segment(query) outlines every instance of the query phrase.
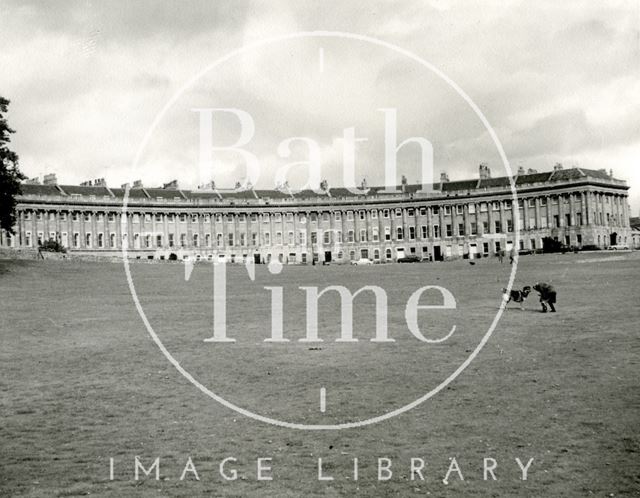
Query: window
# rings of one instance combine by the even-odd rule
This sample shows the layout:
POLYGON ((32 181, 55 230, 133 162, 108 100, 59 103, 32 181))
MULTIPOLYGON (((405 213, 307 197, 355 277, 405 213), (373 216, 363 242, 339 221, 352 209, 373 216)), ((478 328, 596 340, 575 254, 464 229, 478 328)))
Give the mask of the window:
POLYGON ((208 214, 204 214, 203 217, 203 221, 206 223, 210 223, 210 215, 208 214))
POLYGON ((191 214, 191 222, 194 223, 198 223, 198 215, 196 214, 191 214))
POLYGON ((233 246, 234 244, 234 234, 232 233, 228 233, 228 244, 229 246, 233 246))
POLYGON ((104 246, 104 235, 103 233, 99 233, 98 236, 98 246, 99 248, 103 248, 104 246))
POLYGON ((205 244, 207 247, 211 247, 211 235, 212 234, 208 233, 206 234, 205 235, 205 244))
POLYGON ((500 209, 500 202, 496 202, 498 201, 492 203, 492 207, 493 211, 499 211, 500 209))
POLYGON ((182 233, 184 234, 180 234, 180 247, 186 247, 186 234, 182 233))
POLYGON ((317 214, 315 213, 311 213, 310 216, 310 221, 312 222, 316 222, 317 220, 317 214))
POLYGON ((242 246, 246 246, 246 234, 244 233, 240 233, 240 245, 242 246))
POLYGON ((582 214, 583 213, 579 212, 577 213, 576 214, 576 224, 578 225, 582 225, 583 223, 583 219, 582 214))
POLYGON ((528 225, 529 229, 535 229, 536 227, 536 221, 534 217, 530 217, 529 219, 529 223, 528 225))
MULTIPOLYGON (((109 237, 109 244, 111 248, 115 248, 116 244, 116 239, 115 234, 111 233, 109 237)), ((146 247, 149 247, 149 236, 147 236, 147 240, 146 247)))
POLYGON ((41 211, 37 211, 36 214, 36 218, 39 222, 40 221, 43 219, 43 213, 41 211))
POLYGON ((452 225, 450 224, 446 224, 446 237, 451 237, 453 236, 452 229, 452 225))
POLYGON ((415 240, 416 232, 415 230, 415 226, 410 226, 409 229, 409 239, 411 240, 415 240))
POLYGON ((379 261, 380 259, 380 252, 378 248, 374 249, 374 259, 375 261, 379 261))
POLYGON ((372 219, 376 219, 378 218, 378 214, 377 210, 372 210, 370 213, 371 220, 372 219))
POLYGON ((232 223, 234 221, 234 217, 232 213, 228 213, 226 216, 226 220, 228 223, 232 223))
POLYGON ((542 197, 540 200, 540 206, 547 206, 547 197, 542 197))
POLYGON ((324 222, 329 222, 330 220, 330 214, 328 212, 324 212, 322 218, 324 222))
POLYGON ((87 222, 91 221, 91 217, 90 213, 84 213, 84 221, 87 222))
POLYGON ((410 216, 414 216, 415 214, 415 210, 413 208, 409 208, 408 210, 407 208, 407 215, 410 216))
POLYGON ((506 200, 505 199, 504 204, 505 209, 511 209, 512 207, 512 200, 506 200))
POLYGON ((251 237, 251 245, 253 246, 257 246, 258 244, 258 233, 254 232, 252 232, 251 237))
POLYGON ((157 248, 161 248, 163 242, 161 233, 156 236, 156 246, 157 248))
POLYGON ((391 260, 392 258, 392 252, 390 248, 387 248, 385 252, 385 257, 387 260, 391 260))
POLYGON ((451 206, 444 206, 444 215, 447 216, 451 215, 452 209, 451 211, 451 206))
POLYGON ((75 232, 73 236, 73 244, 75 248, 79 248, 80 246, 80 236, 78 232, 75 232))
POLYGON ((514 231, 514 224, 513 220, 509 219, 507 221, 507 232, 510 233, 514 231))
POLYGON ((379 240, 379 230, 377 227, 373 227, 375 228, 372 228, 372 238, 373 242, 378 242, 379 240))
POLYGON ((169 233, 168 236, 168 243, 169 247, 174 247, 174 235, 173 233, 169 233))
POLYGON ((389 213, 390 215, 389 209, 384 209, 383 212, 383 218, 389 218, 389 213))
POLYGON ((560 219, 559 215, 554 215, 554 226, 555 228, 559 228, 560 226, 560 219))
POLYGON ((364 211, 359 211, 359 219, 361 220, 365 220, 366 218, 366 212, 364 211))
POLYGON ((347 219, 348 221, 352 221, 354 219, 353 212, 354 211, 347 211, 347 219))
POLYGON ((275 242, 276 245, 282 245, 282 233, 281 231, 277 231, 276 233, 275 242))
POLYGON ((481 203, 480 206, 480 212, 486 212, 488 211, 488 207, 487 203, 481 203))
POLYGON ((324 231, 323 234, 323 242, 326 246, 326 244, 330 244, 331 240, 330 239, 331 232, 329 231, 324 231))
POLYGON ((180 223, 186 223, 186 220, 187 218, 185 213, 181 213, 179 216, 179 219, 180 223))
POLYGON ((566 226, 568 227, 572 226, 572 223, 571 214, 567 214, 565 215, 566 221, 566 226))
POLYGON ((396 208, 395 211, 395 217, 397 218, 401 218, 402 216, 402 210, 400 208, 396 208))
POLYGON ((280 213, 275 213, 274 217, 274 221, 277 222, 281 222, 282 220, 282 214, 280 213))
POLYGON ((440 211, 440 210, 439 206, 433 206, 432 209, 433 215, 439 215, 440 211))
POLYGON ((527 199, 527 204, 529 208, 535 208, 535 198, 531 198, 527 199))
POLYGON ((291 245, 295 245, 295 240, 294 233, 293 231, 289 231, 288 234, 288 244, 291 245))
POLYGON ((221 233, 217 233, 216 236, 216 246, 218 247, 222 247, 223 245, 223 234, 221 233))
POLYGON ((306 215, 304 214, 300 214, 299 216, 299 220, 301 224, 306 224, 306 215))
POLYGON ((546 216, 542 216, 541 219, 541 228, 547 228, 549 227, 548 223, 548 219, 546 216))
POLYGON ((425 216, 427 215, 427 211, 426 207, 421 207, 420 210, 420 214, 421 216, 425 216))
POLYGON ((336 239, 337 243, 342 243, 343 241, 342 232, 343 231, 340 230, 336 231, 336 239))
POLYGON ((27 247, 31 247, 32 245, 31 233, 30 231, 26 231, 25 236, 25 244, 27 247))
POLYGON ((502 233, 502 225, 500 221, 498 220, 496 220, 495 223, 495 233, 502 233))
POLYGON ((134 213, 132 217, 132 222, 135 223, 139 223, 140 221, 140 217, 139 213, 134 213))
POLYGON ((362 242, 366 242, 367 240, 367 234, 366 229, 360 229, 360 241, 362 242))
POLYGON ((580 247, 582 244, 582 236, 581 234, 577 234, 577 243, 580 247))
POLYGON ((155 216, 155 221, 158 222, 162 222, 162 214, 160 213, 156 213, 155 216))
POLYGON ((440 226, 436 224, 433 228, 434 234, 434 238, 440 238, 440 226))
POLYGON ((194 247, 198 247, 199 245, 199 235, 197 234, 193 234, 193 245, 194 247))
POLYGON ((470 226, 471 230, 471 235, 477 235, 478 233, 478 226, 476 222, 471 222, 470 226))
POLYGON ((151 214, 149 213, 145 213, 144 216, 144 221, 147 222, 151 222, 152 220, 151 214))
POLYGON ((391 239, 391 231, 390 227, 385 227, 384 229, 385 239, 386 241, 390 241, 391 239))
POLYGON ((428 228, 426 225, 422 225, 421 228, 421 238, 424 239, 428 238, 428 228))
POLYGON ((354 242, 354 230, 349 230, 348 233, 348 237, 347 242, 352 243, 354 242))
POLYGON ((300 230, 299 233, 299 244, 305 246, 307 243, 306 231, 304 230, 300 230))
POLYGON ((25 221, 30 221, 32 219, 31 212, 32 211, 25 211, 24 216, 25 221))
POLYGON ((487 221, 483 221, 483 232, 484 234, 488 234, 489 232, 489 222, 487 221))
POLYGON ((271 241, 270 237, 270 233, 269 232, 265 232, 263 236, 264 238, 265 245, 270 245, 271 241))
POLYGON ((397 240, 403 240, 403 228, 401 227, 397 227, 396 232, 397 230, 397 240))
POLYGON ((85 239, 86 247, 91 247, 92 243, 92 234, 90 233, 86 233, 85 235, 85 239))
POLYGON ((459 223, 458 226, 458 235, 461 236, 465 236, 465 226, 463 223, 459 223))
POLYGON ((311 232, 311 243, 313 244, 317 244, 317 230, 316 232, 315 230, 311 232))
POLYGON ((337 211, 334 214, 334 219, 337 221, 341 221, 341 212, 337 211))
POLYGON ((462 205, 457 205, 456 208, 456 212, 459 216, 460 215, 464 214, 464 206, 462 205))
MULTIPOLYGON (((216 213, 215 216, 215 220, 217 223, 221 223, 222 221, 222 214, 220 213, 216 213)), ((268 214, 267 217, 268 219, 268 214)))

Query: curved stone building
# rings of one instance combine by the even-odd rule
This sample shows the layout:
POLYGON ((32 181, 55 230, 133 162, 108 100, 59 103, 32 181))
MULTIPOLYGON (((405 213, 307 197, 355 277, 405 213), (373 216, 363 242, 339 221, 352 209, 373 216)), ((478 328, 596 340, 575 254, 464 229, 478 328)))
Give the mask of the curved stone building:
POLYGON ((138 182, 130 188, 127 209, 123 212, 124 188, 109 188, 103 180, 78 185, 57 185, 51 174, 42 183, 25 183, 18 203, 16 235, 2 233, 0 242, 3 247, 36 248, 40 242, 53 238, 74 253, 120 255, 124 245, 130 258, 179 258, 190 257, 239 262, 251 258, 258 262, 267 262, 274 258, 286 263, 343 262, 366 257, 383 263, 412 255, 431 260, 479 257, 511 249, 515 245, 518 213, 521 224, 519 250, 541 250, 543 237, 551 237, 566 245, 575 247, 596 246, 603 248, 631 243, 627 184, 603 170, 595 171, 582 168, 563 169, 559 164, 550 172, 519 171, 515 179, 520 200, 514 204, 508 177, 491 178, 490 170, 482 164, 479 178, 463 181, 449 181, 445 174, 429 193, 421 193, 422 186, 403 183, 395 193, 385 193, 383 187, 364 188, 357 194, 343 188, 328 188, 325 183, 319 190, 294 193, 284 190, 218 190, 214 187, 195 190, 180 190, 174 181, 161 188, 145 188, 138 182))

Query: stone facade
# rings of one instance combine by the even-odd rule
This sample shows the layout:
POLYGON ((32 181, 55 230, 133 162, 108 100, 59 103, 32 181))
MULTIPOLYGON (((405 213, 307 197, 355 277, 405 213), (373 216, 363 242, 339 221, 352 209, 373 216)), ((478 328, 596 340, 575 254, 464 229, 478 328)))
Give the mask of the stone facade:
POLYGON ((603 248, 619 244, 632 244, 627 184, 602 170, 562 169, 559 165, 551 172, 520 174, 514 178, 519 202, 514 202, 508 177, 492 178, 484 165, 480 179, 451 182, 444 178, 427 193, 421 192, 423 186, 402 184, 395 193, 384 192, 382 187, 370 187, 357 194, 340 187, 294 193, 278 190, 180 190, 170 183, 164 188, 145 188, 139 185, 129 190, 124 210, 125 188, 108 188, 105 183, 81 186, 25 184, 18 203, 16 233, 13 237, 3 232, 0 241, 3 247, 37 247, 39 241, 55 239, 71 252, 112 255, 122 254, 123 245, 129 258, 150 258, 189 257, 240 262, 250 258, 257 262, 267 262, 275 258, 285 263, 311 263, 313 259, 338 263, 366 257, 383 263, 411 255, 433 260, 441 260, 489 255, 512 248, 516 243, 516 230, 520 221, 520 250, 541 250, 543 237, 551 237, 572 247, 595 246, 603 248))

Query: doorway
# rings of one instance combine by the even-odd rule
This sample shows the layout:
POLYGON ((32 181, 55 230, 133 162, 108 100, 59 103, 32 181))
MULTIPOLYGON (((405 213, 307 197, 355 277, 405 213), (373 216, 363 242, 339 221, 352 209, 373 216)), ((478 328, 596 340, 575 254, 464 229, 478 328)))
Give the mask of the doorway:
POLYGON ((324 254, 324 260, 326 263, 330 263, 332 260, 332 255, 331 251, 325 251, 324 254))
POLYGON ((441 246, 437 245, 433 247, 434 256, 434 260, 437 261, 442 261, 442 255, 441 246))
POLYGON ((617 245, 618 243, 618 234, 615 232, 610 235, 610 245, 613 246, 617 245))

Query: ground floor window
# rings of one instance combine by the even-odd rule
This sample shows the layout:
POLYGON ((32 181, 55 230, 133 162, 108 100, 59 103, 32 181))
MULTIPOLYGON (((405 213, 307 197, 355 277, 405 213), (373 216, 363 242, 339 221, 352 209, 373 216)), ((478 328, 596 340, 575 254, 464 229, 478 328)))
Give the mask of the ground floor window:
POLYGON ((374 260, 376 260, 376 261, 380 260, 380 253, 379 249, 374 249, 374 260))
POLYGON ((390 248, 387 248, 385 252, 385 257, 388 261, 389 260, 392 258, 392 252, 390 248))

